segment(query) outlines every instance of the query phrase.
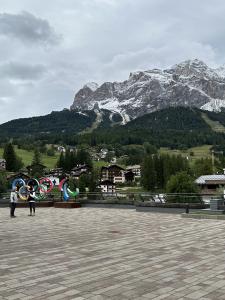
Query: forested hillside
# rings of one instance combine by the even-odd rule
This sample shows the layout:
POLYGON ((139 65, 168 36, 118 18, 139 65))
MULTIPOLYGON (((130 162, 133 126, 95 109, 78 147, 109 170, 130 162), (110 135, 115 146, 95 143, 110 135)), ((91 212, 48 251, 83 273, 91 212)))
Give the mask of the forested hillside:
MULTIPOLYGON (((83 142, 90 142, 90 144, 94 137, 95 143, 117 144, 116 143, 124 145, 129 144, 143 144, 144 142, 148 142, 156 146, 157 148, 162 147, 167 147, 180 149, 203 145, 224 145, 225 135, 222 133, 215 132, 205 121, 202 116, 202 111, 196 108, 180 107, 172 107, 166 109, 142 116, 130 122, 124 126, 113 127, 113 128, 106 130, 96 130, 95 134, 83 136, 83 142)), ((211 113, 209 114, 219 119, 219 113, 211 113)))
POLYGON ((25 143, 32 142, 32 140, 40 140, 44 143, 54 144, 55 143, 62 143, 71 145, 86 144, 93 146, 101 144, 119 144, 124 145, 150 143, 158 148, 163 147, 168 147, 174 149, 182 149, 204 145, 212 145, 220 149, 225 147, 225 136, 224 132, 215 131, 206 120, 206 115, 208 120, 216 121, 216 124, 221 124, 225 125, 225 112, 218 113, 212 112, 206 112, 196 108, 182 107, 171 107, 145 115, 129 122, 125 125, 119 125, 122 119, 118 116, 114 115, 109 111, 93 111, 79 112, 66 110, 59 112, 53 112, 46 116, 14 120, 0 125, 0 138, 13 137, 25 143))
POLYGON ((201 114, 201 110, 196 108, 182 107, 171 107, 162 110, 147 114, 139 118, 135 119, 127 124, 126 127, 132 129, 150 129, 158 131, 167 130, 187 131, 200 130, 206 131, 210 129, 209 125, 203 119, 201 114))
POLYGON ((23 118, 15 120, 10 121, 1 125, 0 126, 0 136, 5 136, 7 135, 11 137, 19 137, 27 135, 28 136, 40 134, 47 134, 70 133, 78 133, 88 127, 91 127, 96 118, 96 115, 94 111, 89 111, 81 113, 76 111, 62 110, 64 111, 53 112, 47 115, 43 116, 27 118, 23 118))

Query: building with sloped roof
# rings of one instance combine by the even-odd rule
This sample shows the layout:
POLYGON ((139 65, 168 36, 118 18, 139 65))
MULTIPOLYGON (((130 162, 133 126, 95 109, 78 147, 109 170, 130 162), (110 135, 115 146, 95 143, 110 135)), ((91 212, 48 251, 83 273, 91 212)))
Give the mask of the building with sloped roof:
POLYGON ((201 190, 201 194, 203 195, 203 200, 208 200, 216 193, 219 188, 224 189, 225 189, 225 175, 223 174, 214 174, 212 175, 203 175, 199 177, 195 180, 195 183, 199 186, 201 190))

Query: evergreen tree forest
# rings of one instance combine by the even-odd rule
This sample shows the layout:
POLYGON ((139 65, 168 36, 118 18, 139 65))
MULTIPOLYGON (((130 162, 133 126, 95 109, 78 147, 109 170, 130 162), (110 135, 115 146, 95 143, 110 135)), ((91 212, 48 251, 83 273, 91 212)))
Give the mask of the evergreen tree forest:
POLYGON ((77 152, 67 149, 65 153, 61 152, 58 160, 57 165, 58 168, 62 168, 65 172, 68 172, 77 165, 81 165, 84 164, 88 165, 91 170, 92 168, 92 161, 89 152, 83 149, 78 150, 77 152))
POLYGON ((225 112, 216 113, 214 112, 203 112, 199 109, 195 108, 181 107, 170 107, 159 111, 157 111, 137 118, 122 126, 117 124, 112 127, 103 117, 103 122, 107 122, 94 130, 85 130, 91 127, 96 117, 94 112, 88 112, 87 116, 78 114, 77 112, 64 111, 60 112, 54 112, 46 116, 15 120, 0 125, 0 136, 3 142, 9 136, 14 138, 14 143, 21 147, 31 148, 32 145, 61 144, 75 146, 85 144, 94 147, 101 144, 112 145, 142 145, 147 142, 157 148, 164 147, 168 147, 172 149, 185 149, 196 146, 205 145, 212 145, 217 149, 225 150, 225 136, 224 132, 218 132, 213 130, 204 120, 203 115, 207 115, 209 119, 223 123, 225 118, 225 112), (48 127, 48 131, 44 130, 48 127))
POLYGON ((172 155, 173 156, 167 155, 162 155, 156 154, 154 155, 147 155, 144 159, 142 165, 142 175, 141 182, 143 186, 146 190, 151 191, 164 190, 166 186, 167 182, 171 176, 181 171, 185 171, 190 172, 190 168, 187 159, 186 159, 179 155, 178 156, 172 155))

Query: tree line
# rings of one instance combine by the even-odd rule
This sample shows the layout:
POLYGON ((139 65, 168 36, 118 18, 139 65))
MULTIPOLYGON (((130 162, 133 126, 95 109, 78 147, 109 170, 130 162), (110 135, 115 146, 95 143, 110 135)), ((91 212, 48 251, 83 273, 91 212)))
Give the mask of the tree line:
POLYGON ((167 199, 168 202, 200 202, 199 189, 194 182, 196 178, 202 175, 212 174, 213 172, 212 164, 211 160, 207 158, 203 159, 197 159, 192 166, 187 159, 179 155, 154 154, 145 156, 142 165, 142 172, 141 183, 144 188, 149 191, 154 192, 179 193, 192 193, 197 195, 181 196, 169 196, 167 199))
POLYGON ((63 152, 60 153, 60 156, 58 160, 56 165, 58 168, 62 168, 65 172, 68 172, 72 170, 75 166, 84 164, 88 165, 89 169, 92 169, 92 161, 89 152, 84 149, 83 149, 72 151, 69 149, 67 149, 65 153, 63 152))

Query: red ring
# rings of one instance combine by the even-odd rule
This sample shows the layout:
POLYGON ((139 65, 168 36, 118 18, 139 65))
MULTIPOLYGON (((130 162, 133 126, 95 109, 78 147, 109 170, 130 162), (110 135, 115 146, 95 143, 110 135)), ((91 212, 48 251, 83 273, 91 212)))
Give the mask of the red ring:
POLYGON ((40 185, 47 181, 50 185, 49 189, 46 190, 46 191, 41 188, 40 187, 40 191, 44 192, 42 193, 47 193, 51 192, 54 186, 53 185, 52 181, 48 178, 42 178, 39 183, 40 183, 40 185))

